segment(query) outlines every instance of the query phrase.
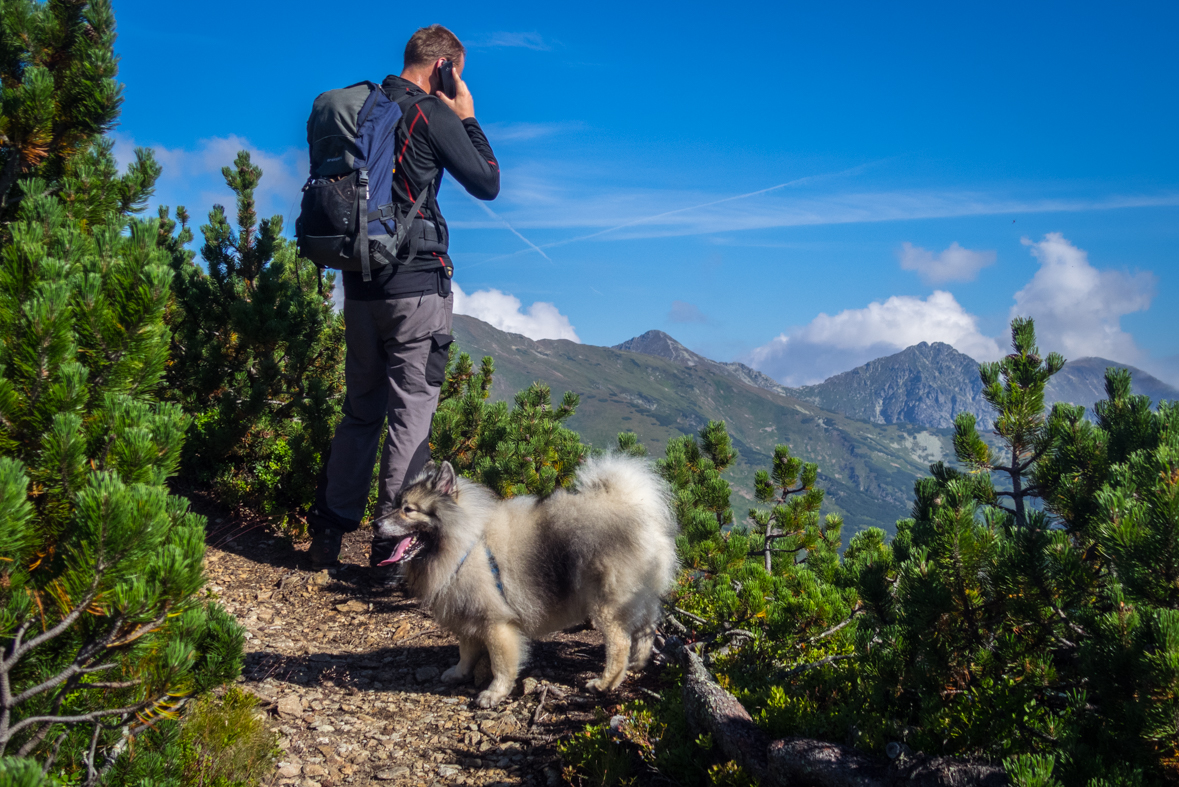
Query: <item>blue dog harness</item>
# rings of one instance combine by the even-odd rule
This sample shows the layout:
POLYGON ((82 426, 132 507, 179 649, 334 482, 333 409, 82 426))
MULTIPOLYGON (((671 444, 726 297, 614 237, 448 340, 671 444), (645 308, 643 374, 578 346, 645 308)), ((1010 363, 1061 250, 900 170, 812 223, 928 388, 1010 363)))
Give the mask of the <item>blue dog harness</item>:
MULTIPOLYGON (((497 589, 506 602, 507 599, 504 591, 498 564, 493 555, 489 547, 485 544, 485 549, 491 572, 496 584, 497 589)), ((479 540, 483 540, 482 535, 468 550, 463 556, 455 570, 456 575, 474 549, 479 540)))

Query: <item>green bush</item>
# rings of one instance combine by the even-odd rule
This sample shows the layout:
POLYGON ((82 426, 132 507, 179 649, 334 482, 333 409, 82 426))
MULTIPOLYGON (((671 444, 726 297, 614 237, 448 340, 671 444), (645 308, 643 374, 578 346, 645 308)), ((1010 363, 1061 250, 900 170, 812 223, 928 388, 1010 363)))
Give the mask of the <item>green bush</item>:
POLYGON ((187 787, 255 787, 272 773, 274 760, 281 754, 276 745, 277 738, 258 709, 257 697, 232 685, 221 696, 207 694, 190 703, 182 718, 158 724, 138 739, 135 749, 119 761, 103 783, 111 785, 133 785, 166 784, 187 787))
POLYGON ((461 475, 487 485, 502 497, 530 494, 547 495, 555 489, 568 487, 573 483, 577 468, 589 450, 577 433, 564 427, 563 422, 573 415, 579 402, 577 395, 567 391, 558 407, 552 405, 550 388, 538 383, 517 394, 512 409, 504 402, 488 402, 495 367, 490 357, 484 357, 479 371, 475 371, 468 354, 458 352, 453 344, 430 440, 432 457, 437 461, 450 461, 461 475))
MULTIPOLYGON (((254 192, 263 174, 244 150, 222 174, 237 197, 237 230, 232 229, 223 207, 215 205, 202 229, 204 270, 185 246, 192 238, 185 209, 178 208, 173 222, 162 207, 160 245, 169 251, 176 282, 167 320, 173 331, 166 394, 193 416, 183 457, 186 475, 200 485, 212 488, 222 504, 245 506, 300 534, 302 525, 297 513, 313 502, 316 478, 339 418, 343 391, 343 320, 320 290, 316 267, 298 258, 294 244, 281 236, 282 217, 256 220, 254 192)), ((328 274, 329 288, 335 275, 328 274)))
MULTIPOLYGON (((176 405, 155 401, 167 356, 168 332, 162 320, 172 278, 152 224, 108 213, 102 225, 70 219, 68 206, 36 179, 23 182, 18 220, 9 227, 13 240, 0 246, 0 638, 6 652, 0 670, 10 689, 0 701, 0 754, 31 756, 65 777, 94 784, 125 747, 127 739, 173 713, 178 701, 234 678, 241 667, 242 630, 222 609, 203 600, 204 519, 189 513, 186 500, 170 495, 166 483, 178 464, 187 419, 176 405)), ((109 147, 99 146, 89 155, 109 157, 109 147)))
MULTIPOLYGON (((1106 373, 1106 400, 1097 404, 1091 421, 1080 407, 1044 404, 1044 389, 1065 359, 1039 355, 1031 320, 1012 322, 1012 354, 980 369, 986 397, 996 411, 994 441, 983 441, 971 416, 958 417, 955 439, 957 467, 937 463, 916 485, 912 518, 900 521, 891 544, 877 528, 856 534, 840 558, 837 518, 819 519, 822 493, 813 487, 817 472, 778 447, 770 471, 757 473, 756 496, 771 509, 750 510, 749 527, 734 523, 723 473, 733 456, 722 425, 710 424, 699 437, 673 440, 660 467, 676 492, 680 555, 685 567, 667 624, 703 650, 719 684, 738 696, 769 735, 821 737, 880 753, 893 741, 930 754, 975 757, 1002 764, 1015 785, 1037 786, 1170 783, 1179 776, 1179 408, 1132 395, 1129 374, 1112 368, 1106 373)), ((623 752, 634 775, 644 756, 597 724, 568 753, 583 778, 623 752)), ((682 750, 684 736, 666 722, 653 751, 682 750)), ((680 783, 712 783, 727 775, 677 772, 680 783)), ((625 712, 637 720, 644 712, 637 705, 625 712)))

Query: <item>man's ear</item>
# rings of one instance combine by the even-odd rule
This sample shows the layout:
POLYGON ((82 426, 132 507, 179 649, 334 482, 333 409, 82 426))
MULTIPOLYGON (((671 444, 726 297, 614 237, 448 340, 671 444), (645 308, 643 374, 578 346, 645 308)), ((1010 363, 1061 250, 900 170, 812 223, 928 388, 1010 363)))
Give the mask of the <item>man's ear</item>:
POLYGON ((434 489, 439 493, 447 495, 454 496, 457 489, 457 476, 453 466, 447 461, 445 461, 437 468, 433 483, 434 489))

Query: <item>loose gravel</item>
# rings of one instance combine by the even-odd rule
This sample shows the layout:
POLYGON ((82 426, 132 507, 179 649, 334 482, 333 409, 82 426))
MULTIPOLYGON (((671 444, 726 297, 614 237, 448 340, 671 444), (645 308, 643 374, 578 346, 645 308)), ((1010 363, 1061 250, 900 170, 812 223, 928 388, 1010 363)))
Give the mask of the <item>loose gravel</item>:
POLYGON ((483 710, 471 701, 490 677, 485 660, 476 674, 477 684, 454 687, 440 683, 439 674, 458 660, 457 640, 435 625, 398 587, 373 584, 368 563, 368 534, 362 531, 346 536, 340 569, 308 571, 305 549, 246 522, 203 509, 198 499, 194 507, 210 517, 207 563, 208 587, 246 629, 245 666, 238 685, 256 694, 279 736, 283 754, 268 784, 325 787, 341 785, 521 785, 554 787, 564 782, 556 743, 618 705, 656 687, 656 670, 630 676, 616 693, 603 697, 586 692, 583 685, 603 668, 604 652, 599 634, 587 627, 535 643, 514 693, 499 707, 483 710))

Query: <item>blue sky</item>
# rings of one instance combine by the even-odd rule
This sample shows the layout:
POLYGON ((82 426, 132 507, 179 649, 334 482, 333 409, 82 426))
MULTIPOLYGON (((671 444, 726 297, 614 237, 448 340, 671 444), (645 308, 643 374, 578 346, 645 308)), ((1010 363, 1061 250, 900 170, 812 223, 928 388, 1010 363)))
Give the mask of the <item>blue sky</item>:
POLYGON ((156 196, 167 204, 184 203, 200 224, 212 204, 230 199, 217 171, 245 146, 265 168, 260 208, 293 224, 306 167, 305 119, 320 91, 400 71, 403 44, 416 27, 441 21, 469 45, 466 79, 504 174, 500 199, 481 207, 449 181, 439 197, 450 224, 461 310, 522 333, 610 345, 657 327, 712 358, 745 360, 790 384, 811 382, 920 340, 946 341, 982 360, 1002 352, 1004 327, 1013 313, 1037 317, 1043 348, 1134 363, 1179 385, 1179 159, 1175 144, 1179 107, 1179 5, 1171 3, 522 4, 394 4, 358 19, 354 7, 295 2, 170 4, 116 0, 126 101, 117 138, 124 157, 132 145, 154 146, 166 168, 156 196))

